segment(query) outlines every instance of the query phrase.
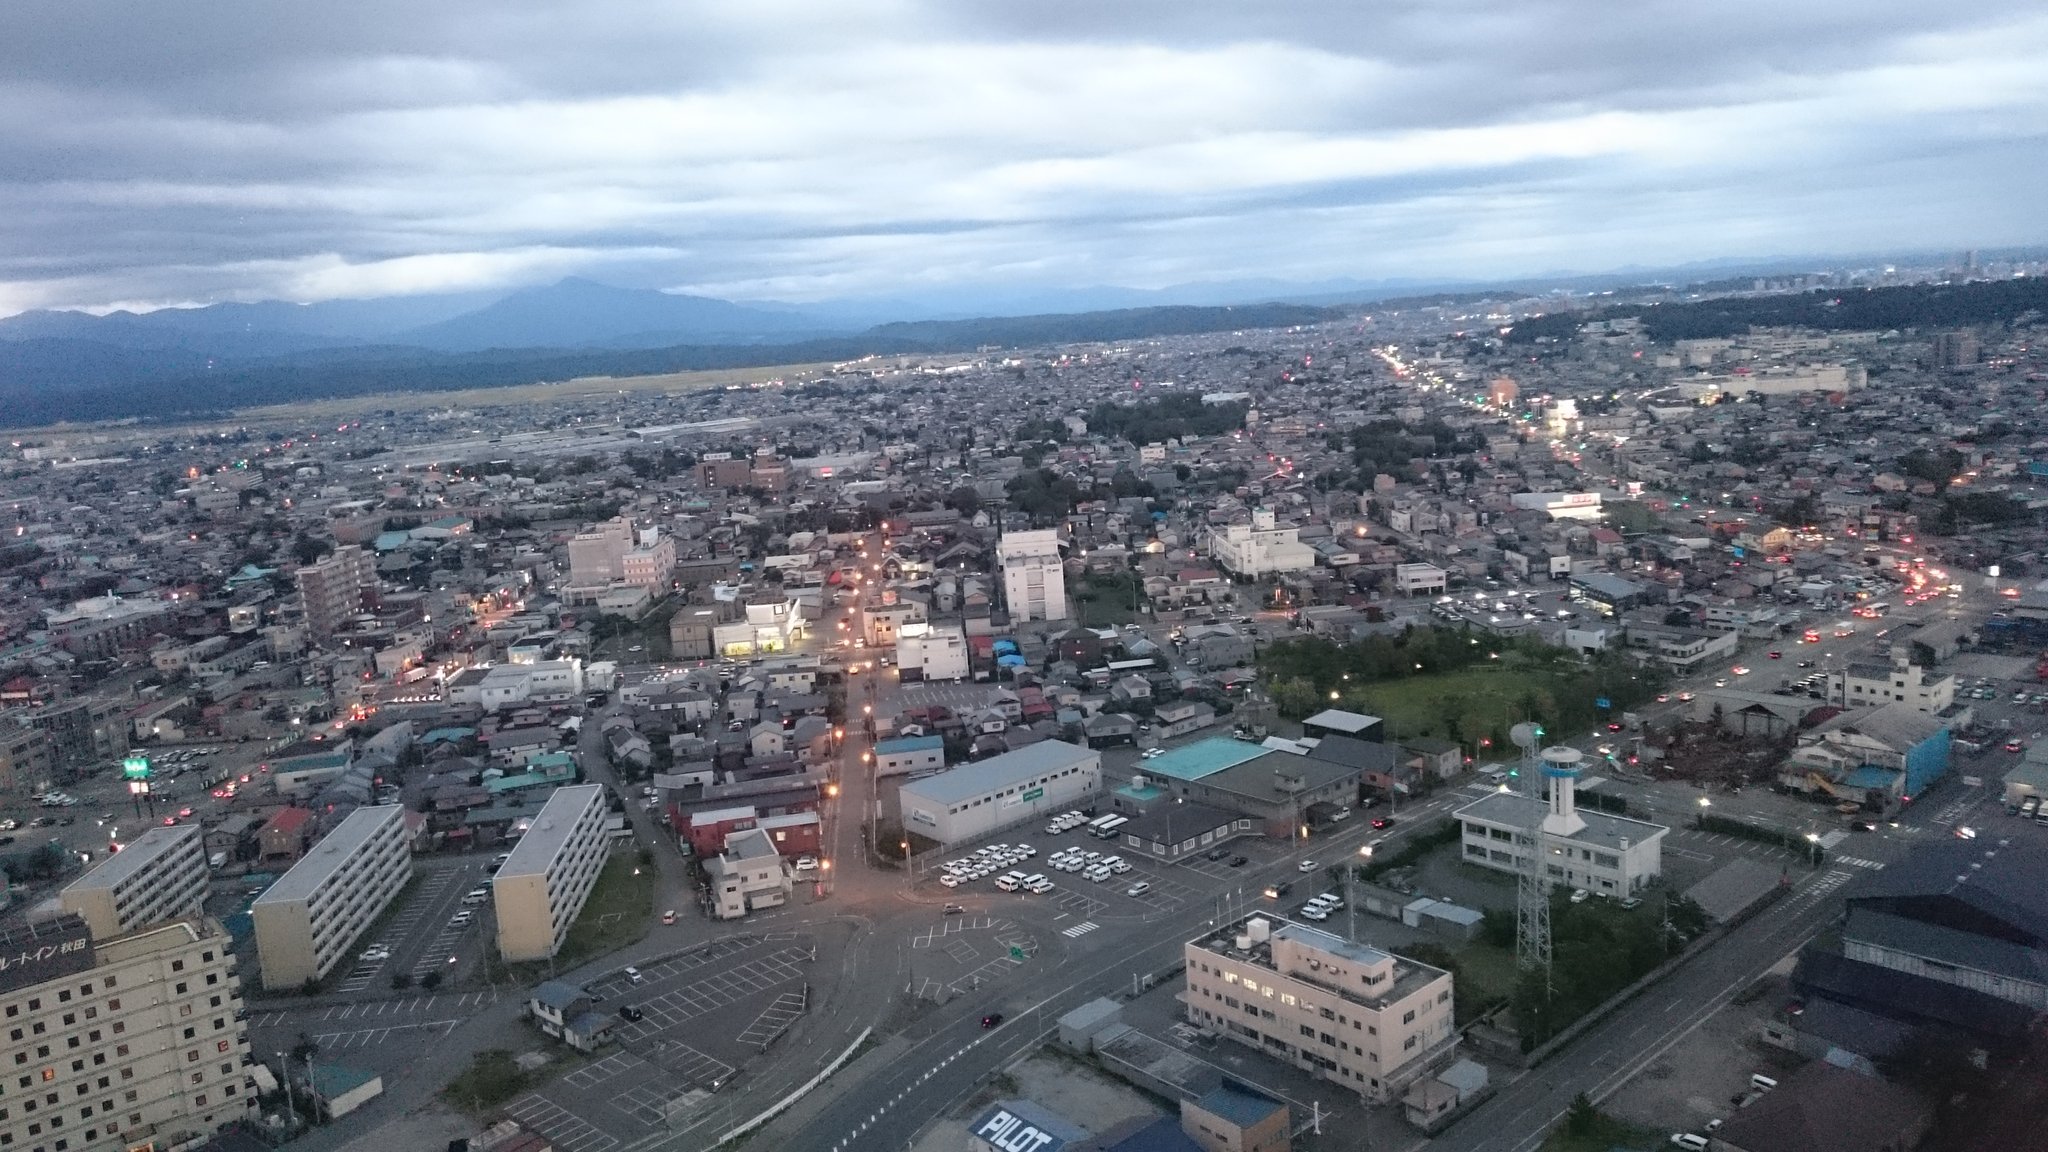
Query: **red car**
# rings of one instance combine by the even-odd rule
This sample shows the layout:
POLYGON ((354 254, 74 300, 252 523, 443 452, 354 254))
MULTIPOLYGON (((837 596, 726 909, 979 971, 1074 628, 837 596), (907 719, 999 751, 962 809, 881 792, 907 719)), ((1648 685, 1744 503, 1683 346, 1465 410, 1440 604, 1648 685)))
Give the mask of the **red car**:
POLYGON ((1606 725, 1606 729, 1611 733, 1617 733, 1623 730, 1623 726, 1617 722, 1610 722, 1606 725))
POLYGON ((1375 818, 1370 822, 1373 829, 1378 830, 1392 826, 1395 822, 1394 818, 1388 817, 1375 818))
POLYGON ((1775 660, 1782 658, 1782 652, 1775 650, 1773 650, 1768 653, 1768 658, 1775 660))

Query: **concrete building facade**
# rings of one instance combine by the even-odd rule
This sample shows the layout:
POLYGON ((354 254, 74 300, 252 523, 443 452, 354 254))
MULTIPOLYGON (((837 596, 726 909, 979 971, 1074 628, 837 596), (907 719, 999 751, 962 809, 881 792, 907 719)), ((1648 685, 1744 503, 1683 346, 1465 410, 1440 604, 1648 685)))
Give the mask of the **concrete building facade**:
POLYGON ((248 1050, 244 1025, 236 1019, 241 999, 231 942, 216 923, 195 919, 173 921, 136 932, 96 941, 81 917, 66 917, 0 926, 0 952, 12 961, 0 974, 0 1008, 8 1028, 0 1037, 0 1065, 26 1083, 9 1085, 0 1105, 0 1147, 26 1152, 63 1147, 73 1152, 123 1152, 137 1148, 184 1147, 250 1115, 257 1102, 241 1060, 248 1050))
POLYGON ((1299 543, 1299 528, 1278 526, 1273 511, 1259 507, 1253 511, 1249 525, 1231 525, 1210 534, 1210 552, 1220 566, 1235 576, 1252 579, 1289 572, 1306 571, 1315 567, 1316 553, 1312 547, 1299 543))
POLYGON ((1057 530, 1007 532, 998 540, 997 559, 1003 575, 1006 603, 1014 621, 1067 619, 1069 615, 1064 584, 1065 575, 1057 530))
POLYGON ((67 886, 59 893, 62 908, 83 918, 96 939, 108 939, 166 921, 200 915, 210 881, 201 831, 197 825, 153 828, 67 886))
POLYGON ((585 903, 608 857, 610 839, 605 830, 606 808, 603 785, 587 784, 556 789, 491 882, 499 952, 508 963, 553 957, 585 903))
POLYGON ((1453 977, 1447 971, 1339 937, 1320 929, 1254 916, 1186 943, 1186 1003, 1190 1021, 1349 1089, 1373 1104, 1398 1098, 1407 1085, 1450 1057, 1460 1041, 1453 1019, 1453 977))
POLYGON ((386 805, 355 810, 251 904, 251 910, 264 986, 268 990, 292 989, 328 974, 413 875, 403 807, 386 805))
POLYGON ((343 545, 327 558, 298 570, 296 580, 308 629, 317 638, 326 639, 342 631, 354 616, 375 604, 377 585, 375 556, 356 545, 343 545))
POLYGON ((1576 808, 1575 786, 1582 757, 1575 749, 1559 748, 1545 752, 1542 769, 1546 795, 1541 799, 1515 792, 1495 792, 1453 813, 1460 824, 1462 857, 1468 863, 1519 875, 1532 851, 1540 853, 1550 882, 1605 896, 1634 894, 1661 874, 1661 846, 1667 827, 1599 812, 1582 812, 1576 808))
POLYGON ((1049 740, 903 784, 899 792, 906 830, 925 838, 949 844, 974 839, 1006 826, 1085 804, 1101 787, 1101 755, 1096 751, 1064 742, 1049 740))

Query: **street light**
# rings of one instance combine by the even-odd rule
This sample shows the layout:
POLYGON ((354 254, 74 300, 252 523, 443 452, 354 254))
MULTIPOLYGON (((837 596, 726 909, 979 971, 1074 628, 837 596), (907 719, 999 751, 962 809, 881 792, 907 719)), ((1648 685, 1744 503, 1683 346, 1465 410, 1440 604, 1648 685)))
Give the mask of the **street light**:
POLYGON ((1700 810, 1699 815, 1699 826, 1703 828, 1705 819, 1711 806, 1711 801, 1709 797, 1705 796, 1701 796, 1698 800, 1700 810))

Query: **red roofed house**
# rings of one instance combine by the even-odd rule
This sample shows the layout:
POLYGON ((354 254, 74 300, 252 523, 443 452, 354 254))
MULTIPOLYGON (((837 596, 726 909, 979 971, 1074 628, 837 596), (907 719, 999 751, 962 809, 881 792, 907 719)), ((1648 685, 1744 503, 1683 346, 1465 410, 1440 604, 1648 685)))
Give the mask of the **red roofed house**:
POLYGON ((262 860, 266 862, 281 858, 296 859, 307 849, 313 813, 307 809, 288 806, 277 811, 264 825, 258 834, 262 860))

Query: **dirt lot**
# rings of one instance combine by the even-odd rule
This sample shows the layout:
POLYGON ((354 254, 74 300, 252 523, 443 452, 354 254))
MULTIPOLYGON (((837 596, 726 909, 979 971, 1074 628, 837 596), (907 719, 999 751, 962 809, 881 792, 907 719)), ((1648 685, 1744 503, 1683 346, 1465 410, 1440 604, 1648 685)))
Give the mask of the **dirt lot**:
POLYGON ((937 1121, 926 1130, 914 1146, 913 1152, 953 1152, 969 1146, 968 1123, 997 1099, 1025 1098, 1099 1135, 1126 1120, 1156 1117, 1162 1113, 1145 1095, 1075 1059, 1040 1051, 995 1077, 952 1116, 937 1121))
POLYGON ((1785 999, 1785 976, 1773 973, 1758 981, 1625 1085, 1603 1104, 1603 1110, 1621 1119, 1667 1132, 1700 1131, 1711 1118, 1726 1118, 1733 1112, 1731 1098, 1746 1090, 1749 1076, 1758 1071, 1780 1077, 1799 1065, 1799 1058, 1762 1042, 1758 1034, 1773 1005, 1785 999))

